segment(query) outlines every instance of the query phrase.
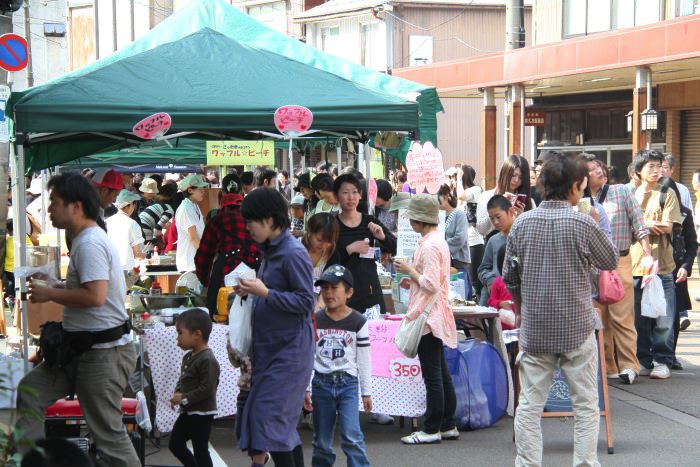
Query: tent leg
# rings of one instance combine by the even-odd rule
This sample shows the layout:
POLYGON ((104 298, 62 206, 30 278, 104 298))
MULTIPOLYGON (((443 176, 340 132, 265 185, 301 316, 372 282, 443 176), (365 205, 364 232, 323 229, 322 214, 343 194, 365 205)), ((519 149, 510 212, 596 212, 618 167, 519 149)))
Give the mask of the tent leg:
MULTIPOLYGON (((26 206, 26 186, 24 174, 25 170, 24 163, 24 147, 20 145, 18 154, 14 155, 14 144, 10 144, 12 166, 13 172, 12 176, 16 181, 13 196, 14 203, 13 204, 15 224, 15 231, 18 233, 14 236, 15 246, 15 251, 20 253, 14 257, 18 258, 20 267, 26 267, 26 244, 24 240, 27 234, 25 218, 26 206)), ((24 367, 25 374, 29 372, 28 337, 27 298, 27 290, 26 279, 22 277, 16 282, 19 286, 19 290, 22 333, 22 343, 24 367)))

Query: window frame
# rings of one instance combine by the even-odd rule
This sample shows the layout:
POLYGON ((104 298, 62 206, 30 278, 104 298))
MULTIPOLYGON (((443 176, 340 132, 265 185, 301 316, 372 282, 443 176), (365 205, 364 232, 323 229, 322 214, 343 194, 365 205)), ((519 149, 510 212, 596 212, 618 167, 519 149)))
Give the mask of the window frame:
MULTIPOLYGON (((618 0, 609 0, 609 6, 610 10, 609 17, 609 29, 601 31, 589 32, 588 18, 589 4, 589 0, 585 0, 584 33, 566 34, 566 5, 573 1, 582 1, 580 0, 562 0, 561 31, 561 36, 562 40, 606 32, 614 31, 621 28, 615 22, 615 8, 618 0)), ((633 0, 633 25, 628 27, 637 27, 637 3, 641 0, 633 0)), ((658 22, 664 21, 664 1, 659 1, 658 22)), ((696 2, 696 13, 700 7, 700 3, 696 2)), ((655 23, 646 23, 646 25, 655 23)))

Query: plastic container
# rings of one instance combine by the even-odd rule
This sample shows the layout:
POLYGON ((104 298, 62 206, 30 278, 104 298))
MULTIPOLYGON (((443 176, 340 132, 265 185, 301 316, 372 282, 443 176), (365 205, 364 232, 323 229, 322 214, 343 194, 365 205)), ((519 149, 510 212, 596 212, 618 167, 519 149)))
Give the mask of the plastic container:
POLYGON ((157 279, 154 279, 149 290, 149 294, 152 295, 162 295, 162 289, 157 279))

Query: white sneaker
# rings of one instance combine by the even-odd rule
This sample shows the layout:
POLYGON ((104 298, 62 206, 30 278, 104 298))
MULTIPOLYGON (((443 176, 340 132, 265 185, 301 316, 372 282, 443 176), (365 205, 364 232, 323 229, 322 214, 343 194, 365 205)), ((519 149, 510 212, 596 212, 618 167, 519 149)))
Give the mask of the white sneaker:
POLYGON ((671 374, 669 367, 666 365, 657 363, 654 368, 650 373, 650 378, 655 379, 666 379, 670 378, 671 374))
POLYGON ((646 367, 642 365, 639 374, 641 376, 650 376, 650 375, 653 370, 653 367, 652 369, 646 368, 646 367))
POLYGON ((459 439, 460 434, 458 429, 456 427, 449 430, 443 431, 440 432, 441 440, 455 440, 459 439))
POLYGON ((627 368, 629 369, 623 369, 621 373, 619 375, 619 379, 624 383, 629 385, 633 384, 637 376, 637 374, 634 370, 627 368))
POLYGON ((417 431, 408 436, 402 437, 401 440, 404 444, 408 444, 412 445, 419 444, 433 444, 441 442, 441 435, 439 432, 434 434, 428 434, 422 431, 417 431))
POLYGON ((381 425, 393 425, 394 423, 394 418, 389 415, 385 414, 377 413, 373 413, 370 418, 370 423, 373 423, 381 425))

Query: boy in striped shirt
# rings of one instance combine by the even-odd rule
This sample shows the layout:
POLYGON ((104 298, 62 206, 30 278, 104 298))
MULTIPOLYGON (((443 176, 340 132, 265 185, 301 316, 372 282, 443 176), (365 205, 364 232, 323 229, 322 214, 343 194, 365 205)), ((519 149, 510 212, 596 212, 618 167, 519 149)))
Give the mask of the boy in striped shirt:
POLYGON ((306 409, 313 412, 314 433, 312 463, 313 467, 330 466, 334 464, 336 456, 332 448, 336 418, 339 419, 342 448, 347 457, 349 466, 370 466, 366 452, 363 433, 360 428, 358 404, 358 389, 361 390, 363 407, 367 414, 372 411, 370 344, 367 320, 362 314, 346 305, 353 292, 353 278, 351 272, 341 265, 332 265, 326 269, 315 285, 321 287, 321 292, 326 308, 316 313, 316 348, 312 392, 307 391, 304 405, 306 409))

